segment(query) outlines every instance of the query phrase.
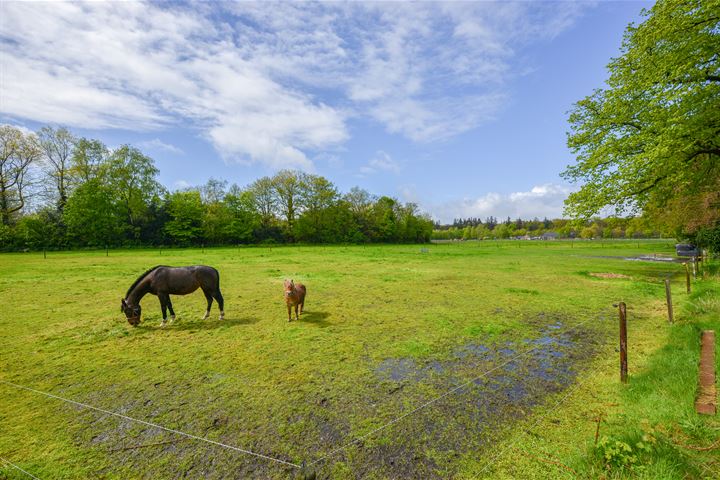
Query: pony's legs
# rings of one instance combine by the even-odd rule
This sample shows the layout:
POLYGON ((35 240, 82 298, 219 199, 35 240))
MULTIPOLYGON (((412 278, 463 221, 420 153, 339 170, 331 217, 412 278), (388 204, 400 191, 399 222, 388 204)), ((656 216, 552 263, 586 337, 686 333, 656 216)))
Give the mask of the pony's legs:
POLYGON ((304 298, 303 300, 300 304, 300 314, 302 314, 304 310, 304 298))
POLYGON ((291 322, 292 320, 292 306, 288 304, 287 306, 288 314, 288 322, 291 322))
POLYGON ((296 304, 295 307, 295 312, 296 320, 299 321, 298 311, 299 305, 300 304, 296 304))

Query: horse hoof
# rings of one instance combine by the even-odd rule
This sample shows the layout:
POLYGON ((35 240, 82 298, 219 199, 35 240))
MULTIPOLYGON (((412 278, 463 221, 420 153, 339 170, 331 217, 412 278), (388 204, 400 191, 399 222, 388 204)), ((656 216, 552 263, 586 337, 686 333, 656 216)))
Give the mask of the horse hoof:
POLYGON ((170 320, 171 325, 173 322, 174 324, 174 322, 176 318, 175 316, 172 316, 170 320))

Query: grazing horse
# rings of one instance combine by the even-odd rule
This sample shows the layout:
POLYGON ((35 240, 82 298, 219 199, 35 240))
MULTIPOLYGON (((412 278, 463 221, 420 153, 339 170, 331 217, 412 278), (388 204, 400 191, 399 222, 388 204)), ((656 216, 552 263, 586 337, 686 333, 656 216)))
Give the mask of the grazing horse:
POLYGON ((299 320, 298 311, 298 305, 300 308, 300 313, 303 312, 306 293, 306 288, 302 283, 295 284, 293 280, 284 280, 284 295, 288 313, 288 322, 292 320, 291 310, 294 305, 296 320, 299 320))
POLYGON ((145 294, 151 293, 159 297, 163 318, 161 326, 165 325, 167 317, 167 309, 169 309, 171 317, 171 324, 175 319, 175 315, 169 295, 183 295, 191 293, 201 287, 208 303, 203 320, 208 318, 213 300, 213 298, 217 300, 220 311, 220 320, 224 319, 224 301, 219 286, 219 273, 215 268, 201 265, 196 266, 179 267, 157 266, 152 268, 141 275, 128 290, 125 298, 121 300, 121 310, 126 316, 129 323, 133 326, 137 326, 140 322, 141 310, 140 301, 145 294))

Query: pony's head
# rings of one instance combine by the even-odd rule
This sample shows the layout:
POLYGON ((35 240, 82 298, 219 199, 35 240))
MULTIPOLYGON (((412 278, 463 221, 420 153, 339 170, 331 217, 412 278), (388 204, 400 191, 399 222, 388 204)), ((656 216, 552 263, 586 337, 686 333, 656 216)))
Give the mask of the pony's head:
POLYGON ((125 315, 128 321, 132 326, 136 326, 140 323, 141 311, 141 305, 130 305, 125 299, 121 299, 121 310, 125 315))
POLYGON ((287 296, 293 294, 293 293, 295 289, 294 281, 285 279, 284 282, 284 287, 285 295, 287 296))

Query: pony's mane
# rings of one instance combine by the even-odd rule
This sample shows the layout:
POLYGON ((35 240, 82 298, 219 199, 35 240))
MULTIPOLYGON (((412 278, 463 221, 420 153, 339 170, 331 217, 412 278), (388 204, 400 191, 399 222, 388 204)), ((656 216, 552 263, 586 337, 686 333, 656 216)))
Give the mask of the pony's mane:
POLYGON ((126 294, 125 298, 127 298, 133 289, 150 273, 163 265, 156 265, 145 272, 139 276, 129 288, 126 294))

